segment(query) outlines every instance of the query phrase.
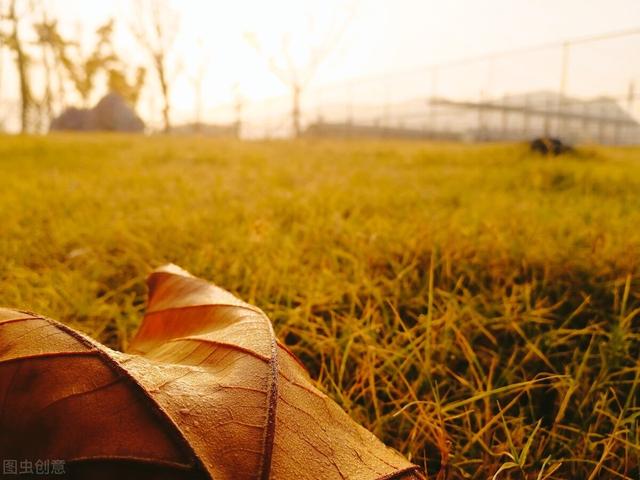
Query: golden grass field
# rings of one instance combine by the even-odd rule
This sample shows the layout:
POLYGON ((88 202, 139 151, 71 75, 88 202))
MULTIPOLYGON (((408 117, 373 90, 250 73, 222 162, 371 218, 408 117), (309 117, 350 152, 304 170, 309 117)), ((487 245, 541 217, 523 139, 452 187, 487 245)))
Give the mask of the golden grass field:
POLYGON ((470 145, 383 141, 275 141, 250 143, 207 139, 94 135, 61 135, 45 137, 0 137, 0 305, 37 311, 76 327, 115 348, 124 348, 139 322, 145 306, 145 276, 158 265, 171 261, 261 307, 272 319, 279 337, 297 353, 323 389, 357 420, 415 462, 450 479, 490 479, 500 469, 497 479, 640 479, 640 148, 583 147, 575 154, 554 158, 531 155, 524 145, 470 145))

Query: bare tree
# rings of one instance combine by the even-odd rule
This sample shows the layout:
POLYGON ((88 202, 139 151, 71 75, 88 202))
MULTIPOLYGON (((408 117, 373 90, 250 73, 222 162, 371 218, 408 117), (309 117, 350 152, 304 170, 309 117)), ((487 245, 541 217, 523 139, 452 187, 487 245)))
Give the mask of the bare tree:
MULTIPOLYGON (((291 120, 294 137, 299 137, 301 133, 301 97, 316 73, 319 66, 336 47, 353 15, 355 4, 350 4, 344 16, 335 15, 328 31, 318 43, 309 46, 307 60, 302 62, 295 62, 290 50, 291 42, 291 34, 284 34, 281 38, 280 53, 268 55, 263 49, 255 33, 246 33, 245 38, 256 50, 260 54, 266 57, 270 69, 291 91, 291 120)), ((313 21, 309 16, 309 30, 313 31, 313 21)))
POLYGON ((166 1, 160 0, 137 0, 137 23, 132 25, 132 31, 137 40, 150 56, 160 89, 163 100, 162 112, 164 133, 168 133, 171 129, 170 116, 171 105, 170 100, 170 82, 172 76, 169 71, 167 60, 178 30, 178 14, 172 10, 166 1))
POLYGON ((17 0, 10 0, 8 4, 6 12, 0 12, 0 20, 4 23, 8 24, 8 33, 0 29, 0 43, 7 46, 14 53, 20 88, 20 107, 21 132, 24 133, 28 131, 29 125, 29 118, 33 104, 33 100, 29 74, 29 67, 31 59, 25 50, 25 46, 20 35, 20 19, 22 15, 18 13, 16 8, 17 0))
POLYGON ((197 50, 199 62, 195 71, 189 76, 189 80, 194 89, 194 127, 196 132, 200 132, 202 125, 203 95, 203 85, 206 75, 210 58, 204 45, 202 38, 197 38, 197 50))
POLYGON ((240 84, 237 82, 233 84, 234 102, 234 106, 235 120, 234 125, 235 133, 236 137, 240 138, 242 131, 242 122, 243 112, 245 104, 245 99, 240 88, 240 84))

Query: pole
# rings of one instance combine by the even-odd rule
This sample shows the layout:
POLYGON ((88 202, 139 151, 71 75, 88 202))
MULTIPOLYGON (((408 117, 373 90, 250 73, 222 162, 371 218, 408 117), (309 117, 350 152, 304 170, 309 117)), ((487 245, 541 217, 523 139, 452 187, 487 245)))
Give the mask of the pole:
POLYGON ((430 128, 434 135, 438 128, 437 109, 433 101, 437 98, 438 80, 439 70, 437 67, 433 67, 431 74, 431 80, 432 86, 430 108, 431 126, 430 128))
POLYGON ((564 136, 566 128, 566 121, 562 118, 561 114, 565 104, 569 62, 570 56, 570 50, 571 44, 569 41, 565 41, 562 45, 562 56, 561 65, 560 82, 557 108, 558 122, 558 136, 564 136))

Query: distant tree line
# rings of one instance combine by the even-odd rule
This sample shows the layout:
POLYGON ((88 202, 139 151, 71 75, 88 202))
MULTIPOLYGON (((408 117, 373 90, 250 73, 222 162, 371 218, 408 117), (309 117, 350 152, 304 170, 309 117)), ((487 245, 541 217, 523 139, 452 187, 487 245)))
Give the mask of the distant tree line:
MULTIPOLYGON (((67 105, 70 91, 75 93, 83 107, 87 107, 99 84, 98 79, 102 76, 106 80, 107 90, 118 94, 133 107, 137 104, 142 90, 148 82, 148 70, 143 66, 132 67, 116 50, 113 39, 115 20, 109 19, 96 29, 93 42, 88 48, 77 39, 70 38, 62 33, 57 19, 51 17, 43 5, 24 0, 0 0, 0 47, 11 52, 19 85, 20 127, 21 132, 39 131, 50 122, 57 110, 67 105), (43 86, 36 95, 34 85, 34 70, 39 66, 43 86), (28 22, 24 19, 36 19, 28 22)), ((132 27, 137 40, 152 59, 152 72, 158 79, 163 100, 163 127, 166 132, 170 129, 169 84, 167 73, 166 59, 177 27, 165 21, 169 16, 162 10, 167 8, 164 3, 157 1, 141 2, 137 3, 141 10, 139 18, 149 19, 148 24, 142 22, 132 27)))
MULTIPOLYGON (((168 133, 171 128, 171 87, 180 69, 168 61, 178 30, 178 16, 164 0, 138 0, 134 3, 135 19, 128 27, 147 58, 147 66, 134 66, 117 51, 113 40, 116 24, 114 19, 108 19, 95 30, 92 44, 62 33, 58 19, 52 17, 43 0, 0 0, 0 52, 10 52, 19 84, 20 131, 24 133, 42 131, 46 129, 55 115, 68 105, 71 93, 75 94, 82 107, 87 108, 97 89, 106 82, 107 90, 121 96, 134 109, 143 89, 149 85, 151 76, 161 96, 162 130, 168 133), (33 88, 36 78, 39 88, 33 88)), ((291 125, 295 137, 301 133, 301 97, 320 63, 335 45, 345 27, 347 22, 336 22, 335 27, 321 45, 310 46, 308 62, 298 65, 289 54, 289 36, 284 35, 280 52, 269 55, 263 51, 256 35, 248 33, 245 38, 268 62, 268 66, 291 92, 291 125)), ((201 122, 203 81, 209 57, 203 53, 200 68, 189 78, 195 90, 196 101, 195 112, 196 124, 201 122)), ((239 118, 242 110, 242 101, 236 85, 236 110, 239 118)), ((204 53, 201 40, 199 50, 204 53)))

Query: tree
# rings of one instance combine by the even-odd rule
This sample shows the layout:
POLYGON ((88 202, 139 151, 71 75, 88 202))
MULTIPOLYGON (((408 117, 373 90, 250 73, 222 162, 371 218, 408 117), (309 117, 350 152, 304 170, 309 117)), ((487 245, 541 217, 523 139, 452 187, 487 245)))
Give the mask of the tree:
MULTIPOLYGON (((41 110, 43 110, 46 117, 50 121, 53 116, 53 110, 52 77, 52 68, 50 54, 45 35, 42 35, 38 28, 40 24, 35 24, 34 28, 39 36, 35 44, 41 47, 41 58, 44 69, 44 78, 45 82, 44 87, 44 92, 42 101, 40 102, 41 110)), ((47 24, 46 14, 42 24, 47 24)))
POLYGON ((234 100, 234 104, 235 122, 234 121, 236 136, 240 137, 242 133, 242 119, 245 102, 245 99, 243 95, 238 82, 233 85, 234 100))
MULTIPOLYGON (((301 97, 316 73, 319 66, 336 47, 354 13, 354 5, 349 5, 345 17, 334 16, 329 29, 318 42, 309 46, 306 60, 296 61, 291 53, 291 34, 288 33, 282 36, 279 54, 267 54, 263 48, 256 34, 251 32, 245 34, 245 39, 260 54, 266 57, 270 69, 285 86, 291 90, 291 122, 294 137, 299 137, 301 133, 301 97)), ((309 27, 305 32, 305 39, 310 38, 314 32, 314 24, 310 16, 309 27)), ((296 44, 302 44, 305 40, 300 39, 296 44)))
POLYGON ((168 133, 171 129, 170 116, 171 105, 170 100, 170 85, 171 77, 168 66, 168 58, 178 30, 178 16, 164 0, 138 0, 137 5, 138 10, 137 15, 138 22, 132 25, 133 34, 142 47, 149 55, 156 75, 163 101, 162 115, 164 132, 168 133))
POLYGON ((146 79, 146 69, 143 67, 137 67, 135 72, 134 79, 129 81, 125 65, 119 61, 118 63, 108 68, 107 75, 107 82, 109 91, 117 93, 123 97, 131 106, 136 106, 146 79))
MULTIPOLYGON (((111 19, 99 27, 96 31, 97 40, 92 50, 88 55, 84 55, 80 50, 78 43, 64 39, 60 34, 55 20, 48 20, 46 18, 35 26, 39 44, 49 51, 58 72, 66 71, 81 99, 84 106, 87 107, 96 84, 96 79, 100 73, 106 74, 108 91, 117 93, 133 106, 136 104, 145 81, 146 71, 143 67, 138 67, 135 72, 134 78, 130 81, 127 66, 117 53, 112 38, 116 23, 111 19), (70 54, 69 49, 77 50, 70 54)), ((64 97, 64 80, 61 75, 58 80, 59 94, 60 99, 64 97)), ((47 93, 52 89, 47 87, 47 93)), ((45 59, 49 56, 43 54, 45 59)), ((48 79, 47 84, 52 80, 48 79)))
POLYGON ((91 52, 85 56, 82 52, 78 43, 62 42, 62 47, 59 51, 61 61, 68 73, 82 101, 84 107, 88 107, 91 94, 94 88, 97 76, 101 70, 107 70, 109 65, 117 61, 117 58, 113 50, 112 37, 114 26, 114 20, 110 19, 104 24, 97 28, 96 32, 97 40, 91 52), (80 59, 76 62, 73 61, 66 52, 66 46, 75 47, 76 51, 74 57, 80 59))
POLYGON ((28 131, 29 125, 29 118, 33 104, 33 100, 29 74, 29 67, 32 60, 25 50, 25 46, 20 35, 20 16, 16 9, 17 0, 10 0, 7 9, 6 13, 0 12, 0 20, 7 23, 9 29, 8 34, 0 30, 0 43, 7 46, 14 53, 20 88, 20 106, 21 132, 24 133, 28 131))
POLYGON ((45 81, 44 94, 41 104, 50 121, 55 110, 54 103, 54 98, 56 104, 61 107, 65 105, 66 92, 65 87, 65 79, 66 65, 70 64, 70 60, 66 58, 67 54, 67 48, 73 43, 64 39, 59 32, 57 20, 51 19, 43 9, 42 16, 42 20, 34 24, 34 28, 37 38, 35 44, 41 48, 42 61, 45 72, 45 81), (54 95, 54 75, 56 91, 54 95))
POLYGON ((206 76, 208 64, 210 60, 210 57, 205 48, 202 38, 198 38, 197 43, 197 49, 199 62, 195 71, 188 77, 194 89, 194 127, 197 133, 201 130, 202 122, 203 97, 202 92, 203 83, 206 76))
POLYGON ((107 86, 109 91, 117 93, 128 103, 132 106, 136 105, 145 82, 146 78, 146 69, 139 65, 135 70, 132 80, 129 80, 128 66, 116 52, 112 39, 112 35, 114 27, 113 19, 100 29, 98 31, 99 41, 96 47, 95 53, 97 57, 102 59, 102 67, 105 71, 107 76, 107 86))

